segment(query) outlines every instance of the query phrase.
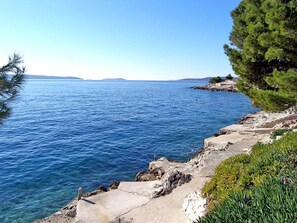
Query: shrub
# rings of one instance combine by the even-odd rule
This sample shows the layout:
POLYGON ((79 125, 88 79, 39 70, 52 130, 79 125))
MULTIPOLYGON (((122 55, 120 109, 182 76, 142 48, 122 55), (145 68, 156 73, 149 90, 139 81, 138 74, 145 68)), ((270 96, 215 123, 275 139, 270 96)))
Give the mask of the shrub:
POLYGON ((241 154, 230 158, 221 163, 216 169, 211 181, 206 183, 203 188, 202 193, 206 196, 213 202, 212 205, 219 202, 224 200, 230 192, 237 191, 242 191, 242 180, 244 180, 240 177, 245 175, 246 169, 247 164, 251 162, 251 157, 246 154, 241 154))
POLYGON ((277 222, 281 223, 292 222, 296 222, 297 216, 297 171, 293 170, 277 177, 275 177, 252 189, 252 190, 241 193, 232 193, 229 198, 224 201, 221 205, 218 205, 203 218, 199 223, 215 223, 220 222, 229 223, 238 222, 236 223, 261 222, 277 222))
POLYGON ((234 77, 230 74, 229 74, 224 78, 227 80, 232 80, 233 78, 234 77))
POLYGON ((271 144, 264 145, 259 143, 253 147, 250 155, 243 154, 232 157, 224 161, 217 167, 211 180, 203 186, 202 192, 204 196, 209 198, 209 209, 213 208, 216 204, 220 204, 229 197, 229 195, 235 192, 242 192, 248 190, 265 182, 271 178, 280 174, 289 169, 293 169, 296 161, 297 147, 297 132, 290 132, 280 139, 271 144))
POLYGON ((214 77, 209 80, 209 83, 214 83, 212 84, 222 82, 222 78, 219 76, 215 77, 214 77))
POLYGON ((274 131, 273 131, 271 135, 272 140, 273 139, 276 139, 277 136, 281 136, 285 134, 287 132, 291 130, 288 129, 278 129, 274 131))

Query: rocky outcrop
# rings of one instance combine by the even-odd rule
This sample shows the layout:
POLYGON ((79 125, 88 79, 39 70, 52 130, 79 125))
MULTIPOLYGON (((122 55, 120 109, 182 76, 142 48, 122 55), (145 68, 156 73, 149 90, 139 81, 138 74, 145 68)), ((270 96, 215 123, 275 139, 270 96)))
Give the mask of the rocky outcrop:
POLYGON ((144 172, 140 172, 136 175, 135 180, 136 181, 150 181, 157 180, 161 179, 165 172, 163 168, 157 167, 159 168, 149 168, 147 172, 146 173, 144 172))
POLYGON ((161 196, 166 195, 172 192, 172 190, 178 186, 181 186, 182 184, 190 182, 192 178, 191 174, 186 174, 179 171, 175 169, 174 169, 170 171, 165 173, 165 174, 162 178, 161 183, 158 188, 155 192, 153 196, 153 198, 156 198, 161 196))
POLYGON ((118 188, 120 184, 120 182, 118 181, 113 181, 109 186, 109 190, 113 190, 118 189, 118 188))
POLYGON ((165 157, 163 157, 159 159, 150 163, 148 169, 147 173, 145 173, 141 172, 136 175, 136 181, 150 181, 159 180, 161 179, 160 183, 155 187, 157 188, 153 194, 153 198, 156 198, 171 193, 173 189, 185 183, 188 183, 192 178, 191 174, 181 172, 185 170, 185 163, 172 162, 168 161, 165 157))
POLYGON ((215 91, 233 92, 238 92, 238 90, 236 86, 236 81, 231 80, 227 80, 219 83, 210 83, 204 86, 193 86, 192 89, 206 90, 215 91))
POLYGON ((40 220, 35 221, 34 223, 73 223, 75 219, 77 207, 77 200, 73 200, 63 208, 50 216, 40 220))

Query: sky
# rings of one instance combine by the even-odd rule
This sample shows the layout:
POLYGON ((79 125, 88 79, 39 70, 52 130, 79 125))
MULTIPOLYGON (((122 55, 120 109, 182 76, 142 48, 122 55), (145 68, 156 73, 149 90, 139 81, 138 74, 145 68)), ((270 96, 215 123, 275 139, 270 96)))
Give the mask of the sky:
POLYGON ((116 0, 16 0, 12 1, 0 0, 0 42, 0 66, 7 62, 8 56, 16 52, 23 56, 28 74, 39 75, 74 76, 86 79, 123 78, 130 80, 173 80, 187 78, 197 78, 213 76, 225 76, 229 73, 233 74, 228 57, 224 54, 223 45, 228 42, 230 32, 232 28, 232 20, 229 13, 239 4, 240 0, 116 0))

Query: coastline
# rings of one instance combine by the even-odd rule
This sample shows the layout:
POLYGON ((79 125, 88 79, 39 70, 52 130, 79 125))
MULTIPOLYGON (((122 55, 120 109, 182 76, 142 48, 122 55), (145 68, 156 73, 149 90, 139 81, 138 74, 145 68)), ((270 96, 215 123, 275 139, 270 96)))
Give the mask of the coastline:
POLYGON ((287 128, 293 125, 296 126, 297 118, 297 114, 296 109, 292 109, 281 113, 268 113, 263 111, 247 115, 237 123, 220 129, 219 134, 205 139, 203 150, 187 162, 181 163, 167 160, 166 158, 161 158, 150 163, 147 173, 137 176, 140 181, 132 182, 120 182, 119 187, 113 186, 108 192, 104 192, 103 188, 96 190, 85 195, 81 201, 74 200, 61 210, 46 218, 36 221, 37 222, 66 222, 68 223, 75 222, 160 222, 164 221, 171 222, 184 222, 195 221, 195 217, 203 215, 203 207, 207 201, 200 196, 200 191, 206 181, 210 179, 217 165, 224 160, 240 153, 249 153, 252 146, 258 142, 267 143, 273 142, 270 136, 275 129, 287 128))
POLYGON ((192 89, 197 90, 204 90, 215 91, 232 92, 237 93, 238 91, 237 87, 236 86, 236 81, 234 80, 227 80, 217 83, 210 83, 206 85, 202 86, 195 86, 191 87, 192 89))

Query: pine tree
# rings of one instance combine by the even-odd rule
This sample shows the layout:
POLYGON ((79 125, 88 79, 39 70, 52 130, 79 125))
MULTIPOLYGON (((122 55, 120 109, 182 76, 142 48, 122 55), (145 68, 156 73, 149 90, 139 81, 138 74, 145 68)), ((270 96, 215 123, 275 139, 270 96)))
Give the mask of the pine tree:
POLYGON ((230 74, 229 74, 224 78, 227 80, 233 80, 233 76, 230 74))
POLYGON ((239 77, 237 85, 240 91, 248 95, 252 101, 254 105, 263 109, 273 111, 282 110, 297 104, 297 0, 242 0, 238 6, 232 11, 231 15, 233 19, 233 29, 230 35, 230 46, 224 45, 225 52, 228 56, 234 71, 239 77))
POLYGON ((17 54, 12 55, 14 56, 9 57, 8 63, 0 68, 0 124, 3 124, 4 119, 8 117, 11 113, 11 107, 9 106, 9 102, 17 96, 24 80, 24 76, 25 68, 20 66, 23 62, 22 57, 17 54))
POLYGON ((215 77, 214 77, 209 80, 210 81, 208 82, 213 84, 222 82, 222 78, 219 76, 215 77))

